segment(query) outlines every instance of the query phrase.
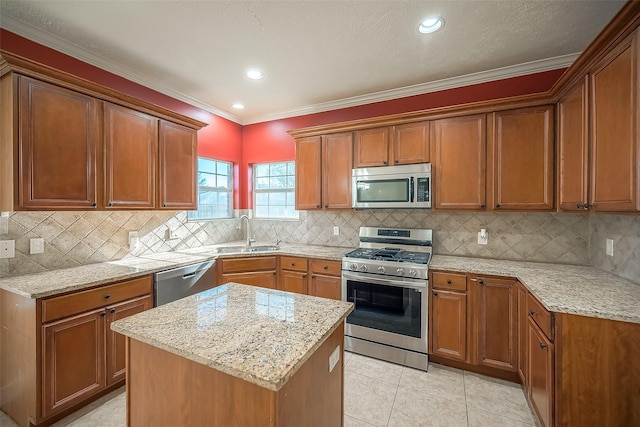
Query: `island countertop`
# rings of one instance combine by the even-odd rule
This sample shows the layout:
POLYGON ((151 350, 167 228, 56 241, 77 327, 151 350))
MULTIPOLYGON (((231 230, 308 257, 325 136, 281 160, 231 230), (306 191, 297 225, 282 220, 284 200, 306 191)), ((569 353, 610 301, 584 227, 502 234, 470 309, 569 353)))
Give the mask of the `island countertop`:
POLYGON ((112 329, 129 337, 274 391, 278 391, 344 320, 353 309, 351 303, 233 283, 228 283, 207 291, 138 314, 112 323, 112 329))

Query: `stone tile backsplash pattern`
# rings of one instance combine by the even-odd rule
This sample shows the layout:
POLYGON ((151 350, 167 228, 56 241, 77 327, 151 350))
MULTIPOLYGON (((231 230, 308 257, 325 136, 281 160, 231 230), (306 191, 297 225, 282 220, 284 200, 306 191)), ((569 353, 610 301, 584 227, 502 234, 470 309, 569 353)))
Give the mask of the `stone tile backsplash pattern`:
MULTIPOLYGON (((432 228, 434 232, 434 253, 439 254, 587 265, 592 265, 640 284, 640 216, 604 215, 589 213, 568 214, 542 213, 506 213, 437 212, 421 210, 347 210, 342 211, 301 212, 299 221, 252 220, 252 233, 259 241, 315 244, 350 248, 358 246, 358 230, 361 225, 415 228, 432 228), (489 245, 477 245, 477 231, 485 227, 489 233, 489 245), (614 238, 614 257, 604 256, 604 238, 614 238), (339 236, 333 236, 333 225, 340 227, 339 236)), ((128 255, 139 255, 177 250, 244 239, 244 229, 239 229, 239 219, 189 222, 185 211, 120 211, 116 212, 14 212, 9 218, 9 233, 0 238, 16 240, 16 258, 0 260, 0 276, 15 275, 120 259, 128 255), (29 238, 41 237, 45 239, 45 254, 29 255, 29 238), (139 246, 129 252, 128 231, 138 231, 140 240, 139 246), (174 238, 167 239, 167 229, 172 229, 174 238)), ((237 211, 238 215, 249 212, 237 211)))

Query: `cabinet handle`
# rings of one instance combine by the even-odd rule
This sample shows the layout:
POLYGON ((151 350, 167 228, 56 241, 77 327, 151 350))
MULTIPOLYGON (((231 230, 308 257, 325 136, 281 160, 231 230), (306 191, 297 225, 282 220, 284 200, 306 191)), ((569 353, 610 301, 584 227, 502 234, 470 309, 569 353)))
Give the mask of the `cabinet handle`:
POLYGON ((110 294, 106 294, 105 296, 104 294, 104 299, 109 299, 110 298, 110 294))
POLYGON ((293 267, 294 265, 295 267, 295 263, 294 263, 289 264, 293 267))
POLYGON ((397 160, 395 160, 396 165, 398 163, 400 162, 397 160))
POLYGON ((485 207, 484 203, 483 205, 482 203, 480 206, 481 209, 484 209, 485 207))
POLYGON ((438 296, 438 293, 435 291, 433 291, 432 294, 434 296, 438 296))
POLYGON ((102 317, 106 316, 106 311, 102 311, 100 314, 101 318, 102 317))
POLYGON ((314 279, 316 278, 316 275, 314 274, 312 274, 311 278, 314 279))
POLYGON ((535 316, 536 314, 537 313, 533 310, 530 310, 529 314, 532 316, 535 316))
POLYGON ((167 204, 165 203, 163 203, 163 207, 167 207, 167 204))
POLYGON ((447 280, 447 284, 450 285, 452 284, 451 280, 447 280))
POLYGON ((111 315, 112 314, 116 312, 116 309, 115 308, 111 308, 110 311, 111 315))
POLYGON ((112 204, 114 203, 110 202, 106 205, 110 207, 114 205, 112 204))
POLYGON ((328 208, 328 204, 324 206, 326 207, 324 208, 328 208))
POLYGON ((541 342, 540 345, 540 349, 546 349, 547 347, 547 345, 546 344, 541 342))
POLYGON ((96 201, 95 203, 94 201, 91 205, 92 207, 96 207, 97 205, 96 201))
POLYGON ((320 205, 316 205, 316 208, 320 208, 321 206, 320 205))
POLYGON ((586 204, 584 204, 583 208, 585 209, 583 210, 587 210, 591 207, 590 206, 587 202, 586 204))
POLYGON ((383 165, 387 165, 387 161, 383 161, 383 165))
POLYGON ((324 271, 325 270, 328 270, 328 266, 324 265, 326 266, 323 266, 324 271))
POLYGON ((305 278, 307 277, 307 274, 305 274, 300 277, 305 278))
POLYGON ((579 209, 581 209, 583 207, 582 204, 579 203, 575 206, 579 209))
POLYGON ((478 283, 481 285, 484 285, 484 281, 481 279, 479 281, 478 279, 478 283))
POLYGON ((496 208, 500 208, 500 204, 496 204, 496 208))

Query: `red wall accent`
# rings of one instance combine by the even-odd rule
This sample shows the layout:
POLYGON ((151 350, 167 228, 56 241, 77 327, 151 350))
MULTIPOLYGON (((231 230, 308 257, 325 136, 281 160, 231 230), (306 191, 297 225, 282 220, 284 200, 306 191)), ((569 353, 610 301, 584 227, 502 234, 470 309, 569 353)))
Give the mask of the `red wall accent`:
POLYGON ((234 202, 235 209, 248 209, 252 207, 252 192, 249 166, 254 163, 292 160, 296 158, 294 140, 286 131, 293 129, 399 113, 547 91, 560 76, 564 69, 550 71, 397 99, 313 114, 243 126, 168 96, 7 31, 0 28, 0 48, 10 52, 97 83, 210 124, 199 132, 199 155, 234 162, 235 181, 234 202))

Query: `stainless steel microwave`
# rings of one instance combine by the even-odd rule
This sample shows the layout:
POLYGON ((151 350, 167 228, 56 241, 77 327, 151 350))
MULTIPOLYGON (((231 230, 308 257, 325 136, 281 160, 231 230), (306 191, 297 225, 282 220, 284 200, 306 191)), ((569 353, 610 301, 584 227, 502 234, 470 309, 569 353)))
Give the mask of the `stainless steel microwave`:
POLYGON ((368 168, 356 168, 352 170, 352 207, 358 209, 385 208, 431 208, 431 163, 422 164, 368 168))

